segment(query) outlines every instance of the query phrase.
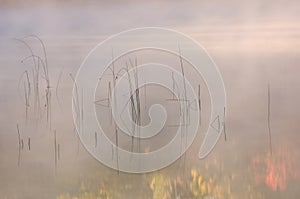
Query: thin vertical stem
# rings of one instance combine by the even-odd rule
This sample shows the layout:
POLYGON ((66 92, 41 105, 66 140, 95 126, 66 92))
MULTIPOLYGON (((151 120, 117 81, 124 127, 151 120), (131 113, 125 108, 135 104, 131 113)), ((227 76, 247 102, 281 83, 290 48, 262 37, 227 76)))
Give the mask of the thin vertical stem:
POLYGON ((81 105, 81 128, 83 134, 84 132, 84 91, 82 87, 81 105))
POLYGON ((18 141, 18 167, 20 165, 21 155, 21 138, 20 133, 19 126, 17 123, 17 127, 18 141))
POLYGON ((56 86, 55 92, 58 104, 60 108, 62 108, 60 100, 58 95, 58 91, 61 78, 63 72, 63 68, 62 68, 59 74, 56 86))
POLYGON ((201 87, 199 83, 198 88, 198 98, 199 112, 200 121, 199 122, 201 126, 202 117, 201 116, 201 108, 202 110, 201 101, 201 87))
POLYGON ((56 173, 57 165, 57 141, 56 134, 56 130, 54 130, 54 153, 55 163, 54 161, 55 165, 55 171, 56 173))
POLYGON ((57 160, 60 160, 60 144, 57 144, 57 160))
POLYGON ((29 136, 28 141, 28 149, 30 152, 31 148, 31 138, 29 136))
POLYGON ((268 129, 269 143, 269 147, 271 155, 272 155, 272 143, 271 128, 270 123, 271 107, 271 101, 270 90, 270 86, 268 83, 268 113, 267 117, 268 129))
POLYGON ((117 168, 118 174, 118 176, 120 171, 119 170, 119 161, 118 148, 119 148, 118 144, 119 146, 118 141, 118 131, 116 128, 115 132, 116 136, 116 158, 117 168))
POLYGON ((96 131, 94 135, 95 137, 95 148, 97 148, 97 144, 98 140, 97 137, 97 133, 96 131))
POLYGON ((223 121, 224 119, 223 124, 224 137, 225 141, 227 140, 226 127, 225 123, 227 122, 225 122, 226 116, 226 107, 224 107, 224 116, 223 121))
POLYGON ((147 85, 145 83, 144 88, 144 110, 146 110, 147 106, 147 87, 146 89, 147 85))
POLYGON ((174 73, 173 70, 171 74, 172 80, 172 89, 173 93, 172 91, 172 95, 173 99, 172 97, 173 101, 175 98, 175 84, 174 73))
MULTIPOLYGON (((180 45, 178 45, 179 55, 180 60, 180 64, 182 76, 182 82, 184 87, 184 91, 183 108, 182 120, 184 125, 182 128, 183 131, 184 129, 185 141, 185 147, 187 147, 188 137, 188 131, 187 124, 188 126, 187 116, 189 113, 187 102, 188 102, 187 99, 186 82, 184 68, 183 58, 182 55, 180 45)), ((183 157, 184 157, 183 168, 183 172, 185 172, 186 164, 186 152, 183 157)))

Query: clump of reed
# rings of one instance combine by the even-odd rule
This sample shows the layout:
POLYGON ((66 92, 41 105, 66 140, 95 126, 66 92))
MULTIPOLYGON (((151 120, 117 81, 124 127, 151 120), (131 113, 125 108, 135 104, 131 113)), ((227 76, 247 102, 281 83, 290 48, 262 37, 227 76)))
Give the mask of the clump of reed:
POLYGON ((23 84, 24 97, 25 105, 25 116, 27 122, 28 120, 28 115, 31 102, 31 95, 33 95, 33 104, 34 112, 37 118, 43 117, 41 102, 44 98, 44 103, 46 119, 47 123, 51 127, 51 89, 47 57, 46 48, 44 43, 38 36, 34 35, 31 35, 16 39, 16 40, 24 44, 29 51, 29 55, 21 60, 21 64, 26 62, 31 61, 31 70, 25 70, 22 74, 19 80, 19 93, 21 93, 20 88, 21 81, 23 84), (26 39, 34 39, 38 42, 42 49, 42 55, 36 52, 31 45, 26 39), (42 95, 40 92, 42 84, 44 87, 44 92, 42 95))
MULTIPOLYGON (((26 68, 19 78, 18 87, 18 92, 21 99, 23 100, 25 108, 25 122, 27 127, 29 120, 34 119, 33 121, 37 122, 45 119, 47 127, 51 130, 52 104, 52 97, 50 76, 49 71, 48 58, 45 44, 41 38, 35 35, 30 35, 15 39, 15 40, 23 44, 28 52, 28 55, 21 59, 21 62, 26 68)), ((26 137, 27 141, 28 151, 32 151, 32 141, 31 137, 27 136, 22 138, 20 130, 19 124, 17 124, 18 144, 18 166, 21 162, 21 155, 24 148, 25 139, 26 137)), ((61 71, 58 81, 56 89, 56 95, 58 100, 57 90, 62 73, 61 71)), ((59 152, 59 145, 57 147, 59 152)))

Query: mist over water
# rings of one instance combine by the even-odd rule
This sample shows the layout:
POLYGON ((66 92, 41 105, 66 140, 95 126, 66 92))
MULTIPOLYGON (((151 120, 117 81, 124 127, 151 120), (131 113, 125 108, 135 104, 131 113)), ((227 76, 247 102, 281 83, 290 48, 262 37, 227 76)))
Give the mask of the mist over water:
MULTIPOLYGON (((24 199, 43 198, 47 199, 75 197, 88 198, 156 198, 159 186, 167 198, 204 198, 213 195, 217 198, 298 198, 300 194, 298 188, 300 181, 300 135, 299 77, 300 50, 299 13, 296 9, 300 6, 297 1, 279 2, 242 2, 238 1, 202 3, 164 2, 157 1, 153 3, 132 1, 115 3, 94 3, 87 5, 81 2, 51 3, 47 2, 22 4, 0 1, 0 174, 0 198, 20 198, 24 199), (219 68, 224 80, 227 95, 226 142, 223 135, 210 155, 205 160, 199 160, 197 155, 209 122, 210 112, 209 94, 203 85, 203 96, 202 125, 195 140, 184 159, 179 160, 169 167, 157 172, 141 175, 119 173, 106 167, 94 159, 82 146, 74 129, 72 110, 72 96, 73 82, 70 75, 74 76, 86 56, 92 48, 112 34, 131 28, 146 26, 158 26, 178 30, 192 37, 205 47, 219 68), (37 118, 32 103, 28 110, 28 120, 25 119, 24 86, 20 78, 26 69, 32 74, 32 61, 20 61, 31 54, 25 45, 14 39, 32 34, 38 35, 43 41, 46 47, 51 90, 51 127, 46 118, 45 97, 41 97, 41 117, 37 118), (271 104, 270 121, 272 136, 272 157, 270 154, 267 119, 268 107, 268 83, 270 87, 271 104), (20 161, 18 166, 18 142, 17 123, 23 140, 20 161), (60 158, 55 165, 54 131, 56 131, 56 140, 60 147, 60 158), (29 137, 31 141, 29 150, 28 141, 29 137), (200 176, 203 181, 199 182, 200 176)), ((35 39, 29 38, 28 42, 38 54, 42 56, 41 46, 35 39)), ((149 92, 167 95, 162 88, 150 88, 149 92)), ((45 86, 44 82, 40 86, 41 96, 45 93, 45 86)), ((102 121, 108 123, 109 119, 104 112, 102 121)), ((144 150, 150 149, 146 142, 144 150)), ((128 147, 125 142, 124 148, 128 147)))

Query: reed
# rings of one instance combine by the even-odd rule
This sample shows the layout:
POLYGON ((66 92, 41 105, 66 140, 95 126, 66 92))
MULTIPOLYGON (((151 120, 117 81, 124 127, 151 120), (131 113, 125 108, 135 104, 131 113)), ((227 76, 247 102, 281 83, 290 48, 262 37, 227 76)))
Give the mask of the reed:
POLYGON ((28 140, 27 145, 28 143, 28 149, 30 152, 31 148, 31 138, 29 136, 28 140))
POLYGON ((59 74, 55 90, 55 93, 58 104, 61 110, 62 110, 62 108, 58 93, 60 83, 64 68, 62 68, 59 74))
POLYGON ((119 154, 118 149, 119 142, 118 133, 118 129, 115 129, 115 133, 116 137, 115 139, 116 145, 116 160, 117 168, 118 176, 120 174, 119 165, 119 156, 118 152, 119 154))
MULTIPOLYGON (((45 92, 43 96, 45 100, 46 116, 47 120, 47 124, 49 124, 51 130, 51 99, 50 80, 48 66, 47 55, 45 45, 43 41, 39 37, 35 35, 29 35, 16 40, 24 44, 31 54, 20 61, 23 63, 29 59, 32 60, 33 65, 32 68, 33 96, 34 95, 33 100, 34 108, 34 112, 37 116, 37 118, 40 118, 41 110, 40 81, 43 78, 45 85, 45 92), (36 54, 30 44, 24 40, 28 38, 33 38, 37 40, 42 48, 43 53, 42 57, 36 54)), ((31 88, 31 84, 29 72, 26 70, 22 75, 20 79, 22 79, 22 76, 25 75, 26 79, 24 82, 25 108, 26 107, 25 113, 26 117, 26 122, 28 118, 28 109, 30 105, 29 100, 30 102, 31 88)))
MULTIPOLYGON (((74 85, 74 91, 72 97, 72 99, 75 111, 76 117, 75 116, 76 120, 75 118, 77 124, 79 124, 80 120, 80 105, 79 98, 78 87, 76 82, 72 74, 70 73, 69 75, 74 85)), ((74 130, 76 129, 74 126, 74 130)))
POLYGON ((201 95, 201 86, 199 83, 198 88, 198 99, 199 113, 199 125, 203 124, 202 123, 202 113, 201 115, 202 110, 201 95))
POLYGON ((60 158, 60 144, 57 144, 57 159, 59 162, 60 158))
POLYGON ((55 172, 56 174, 57 168, 57 164, 58 158, 57 153, 58 155, 57 150, 57 137, 56 130, 54 130, 54 141, 53 139, 54 145, 54 160, 55 172))
POLYGON ((227 140, 226 127, 226 107, 224 107, 224 114, 223 112, 224 116, 224 117, 223 121, 224 119, 223 124, 224 138, 226 142, 227 140))
POLYGON ((270 88, 270 84, 268 84, 268 89, 267 94, 268 92, 267 105, 267 121, 268 131, 269 143, 269 147, 270 153, 272 156, 272 138, 271 127, 270 123, 271 109, 271 101, 270 88))
POLYGON ((19 126, 17 123, 17 128, 18 142, 18 158, 17 165, 20 166, 21 158, 21 138, 19 126))
MULTIPOLYGON (((178 49, 179 53, 180 64, 182 79, 182 83, 184 88, 183 95, 184 99, 180 102, 182 103, 181 109, 182 107, 181 121, 183 124, 181 127, 181 136, 185 136, 185 147, 187 147, 188 133, 188 123, 189 107, 188 103, 189 103, 187 98, 186 83, 184 67, 183 60, 182 56, 181 51, 180 45, 178 45, 178 49), (184 131, 184 135, 183 133, 184 131)), ((183 158, 183 176, 185 171, 186 165, 186 153, 184 153, 183 158)), ((181 141, 181 146, 182 144, 182 139, 181 141)), ((182 151, 182 148, 181 149, 182 151)))
MULTIPOLYGON (((74 109, 75 109, 74 111, 76 115, 75 116, 75 121, 78 126, 78 130, 80 130, 81 129, 80 124, 81 119, 80 118, 80 105, 79 98, 78 87, 76 82, 72 74, 73 73, 69 73, 69 75, 74 85, 74 90, 72 96, 72 100, 74 109)), ((74 123, 73 133, 74 132, 77 139, 77 150, 76 154, 79 155, 80 144, 80 140, 78 136, 78 134, 76 134, 76 127, 74 123)))
POLYGON ((81 118, 81 130, 83 134, 84 132, 84 90, 82 87, 81 92, 82 90, 81 94, 82 92, 81 99, 81 108, 80 106, 81 112, 80 111, 81 118))
POLYGON ((24 79, 23 83, 24 95, 25 113, 26 123, 28 120, 28 110, 30 106, 31 87, 31 85, 28 71, 26 69, 22 74, 20 78, 19 77, 18 90, 20 94, 20 84, 22 80, 23 79, 24 79))
POLYGON ((95 142, 95 146, 93 147, 97 148, 98 144, 97 132, 95 132, 94 135, 95 142))

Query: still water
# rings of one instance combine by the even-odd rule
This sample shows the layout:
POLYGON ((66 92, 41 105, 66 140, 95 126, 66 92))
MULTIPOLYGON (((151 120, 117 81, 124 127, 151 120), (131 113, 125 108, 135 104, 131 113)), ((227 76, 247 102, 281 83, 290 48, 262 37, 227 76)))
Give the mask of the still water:
MULTIPOLYGON (((0 199, 24 199, 43 198, 48 199, 149 198, 153 199, 182 198, 299 198, 300 170, 300 126, 299 122, 300 114, 300 80, 299 76, 300 50, 299 27, 293 4, 286 7, 286 12, 276 12, 278 5, 268 8, 265 15, 259 15, 261 6, 254 6, 249 10, 235 4, 237 8, 247 10, 250 16, 237 13, 230 15, 230 9, 224 4, 219 5, 219 13, 208 13, 210 5, 201 6, 202 14, 189 15, 188 11, 195 12, 193 6, 181 8, 188 13, 179 16, 170 14, 169 18, 161 12, 154 16, 165 19, 159 22, 148 16, 137 21, 136 16, 141 16, 143 11, 147 11, 147 4, 141 3, 124 5, 106 4, 87 7, 48 5, 26 7, 4 6, 0 9, 0 111, 0 199), (74 125, 72 111, 72 100, 73 78, 84 59, 91 49, 110 35, 129 28, 148 25, 165 26, 181 31, 191 36, 205 47, 218 66, 223 77, 227 96, 226 141, 224 133, 209 157, 202 160, 198 159, 198 151, 209 123, 210 111, 209 95, 204 84, 202 95, 202 123, 195 141, 183 157, 170 166, 161 170, 145 174, 127 174, 110 169, 97 161, 85 150, 78 138, 74 125), (41 67, 39 72, 35 69, 28 46, 21 41, 26 41, 37 55, 45 59, 40 41, 35 38, 22 38, 31 34, 38 35, 46 47, 48 72, 41 67), (268 84, 270 101, 269 107, 270 135, 268 127, 268 84), (201 16, 209 16, 207 21, 201 20, 201 16), (113 20, 112 24, 106 23, 105 18, 113 20), (37 95, 36 81, 40 83, 37 95), (191 22, 185 24, 183 19, 191 22)), ((166 128, 164 139, 157 137, 150 142, 141 143, 141 151, 146 153, 162 146, 168 140, 173 128, 166 128)), ((169 93, 158 87, 148 87, 148 96, 155 102, 157 96, 168 98, 169 93)), ((110 122, 109 112, 103 105, 97 108, 99 118, 107 127, 110 122)), ((177 11, 182 5, 178 2, 173 4, 150 5, 156 9, 177 11)), ((119 142, 125 150, 130 150, 132 142, 119 142)), ((147 123, 147 105, 143 104, 142 113, 147 123)), ((104 88, 98 87, 99 96, 108 92, 104 88)), ((142 62, 144 54, 135 54, 142 62)), ((160 59, 159 55, 151 54, 152 58, 160 59)), ((171 118, 171 122, 177 122, 176 118, 171 118)), ((112 158, 116 153, 112 150, 112 158)), ((111 140, 116 138, 111 134, 111 140)), ((200 76, 199 81, 204 83, 200 76)))

